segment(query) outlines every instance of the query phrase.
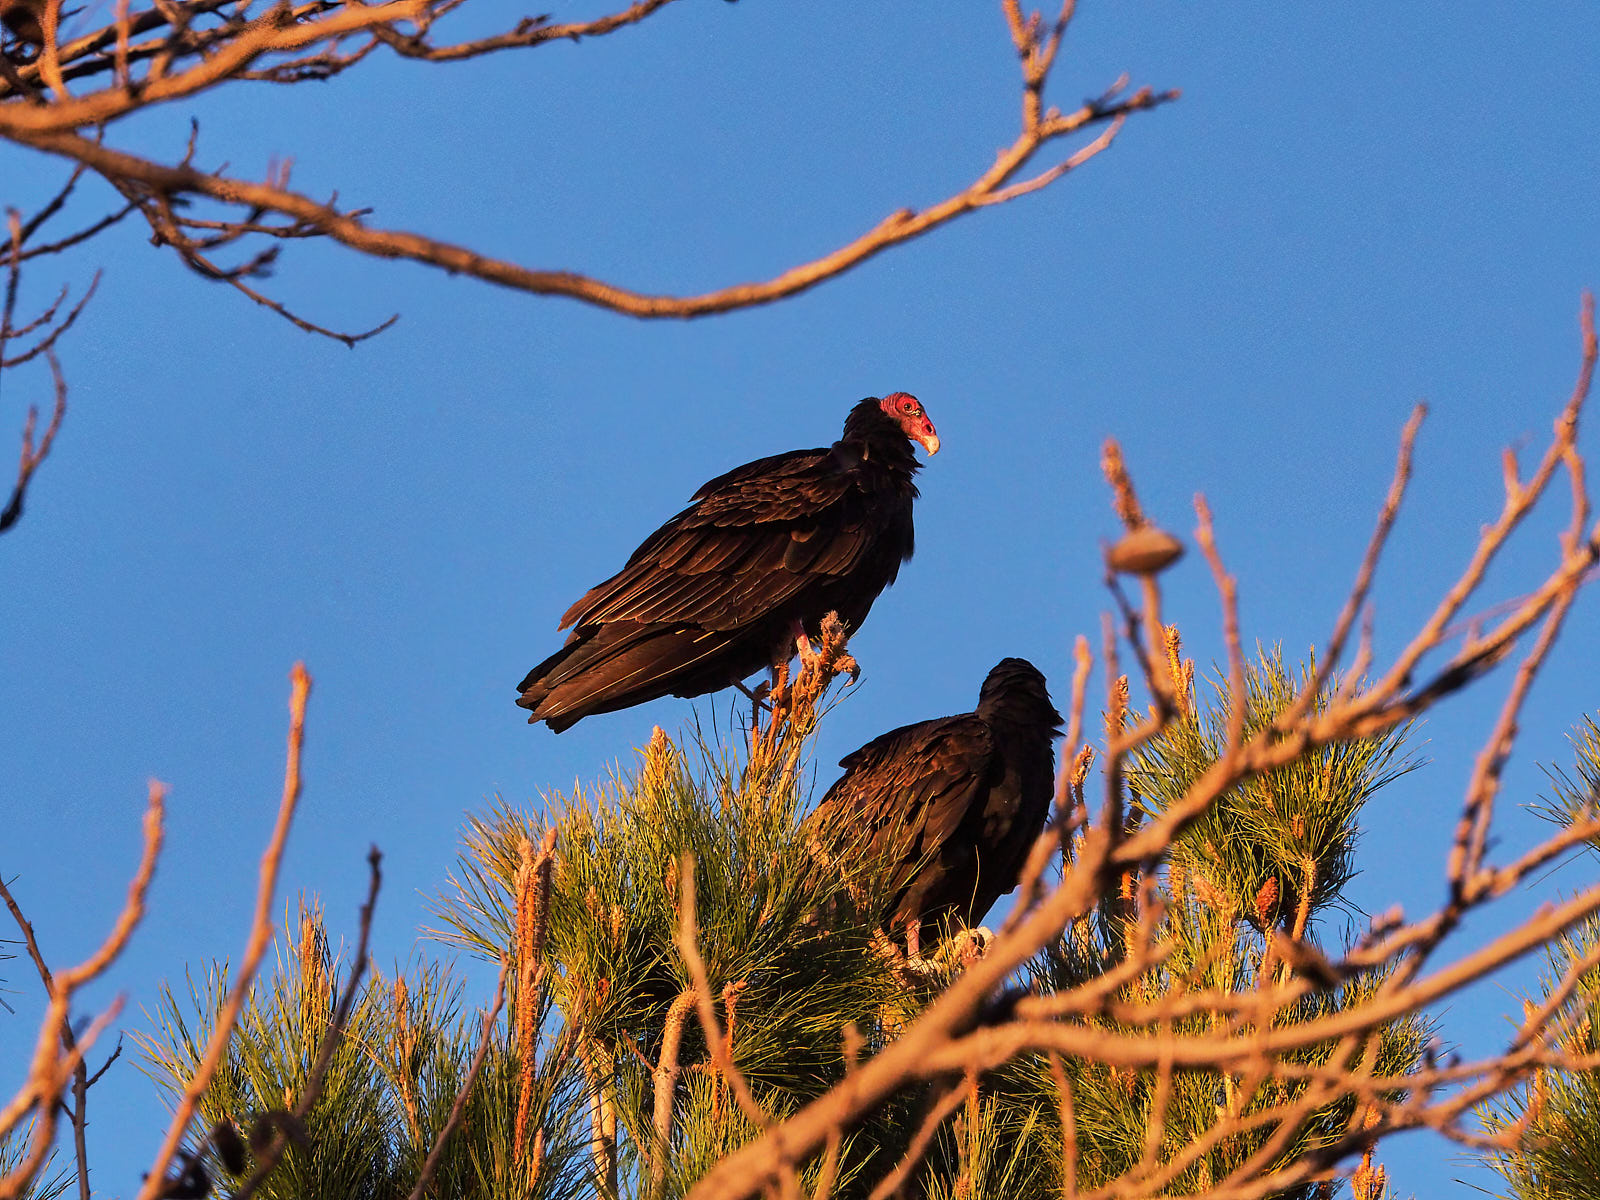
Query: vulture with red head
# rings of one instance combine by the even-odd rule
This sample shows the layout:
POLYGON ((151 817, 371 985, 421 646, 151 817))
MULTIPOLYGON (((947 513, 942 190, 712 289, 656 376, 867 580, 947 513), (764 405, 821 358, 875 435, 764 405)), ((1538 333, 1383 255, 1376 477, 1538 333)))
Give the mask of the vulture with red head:
POLYGON ((975 712, 914 723, 883 734, 840 761, 846 770, 806 821, 806 833, 822 865, 849 874, 864 863, 887 884, 888 900, 878 919, 890 931, 915 921, 919 932, 954 914, 970 927, 1017 884, 1031 848, 1044 827, 1053 797, 1055 739, 1059 738, 1061 716, 1053 707, 1043 675, 1025 658, 1005 658, 987 674, 975 712))
POLYGON ((895 393, 857 403, 846 418, 841 438, 830 447, 792 451, 743 465, 704 484, 687 507, 645 540, 618 574, 592 588, 567 611, 559 628, 573 627, 564 646, 523 678, 517 703, 558 733, 588 715, 619 710, 669 694, 690 698, 721 689, 792 657, 798 637, 817 635, 822 617, 834 610, 853 632, 913 551, 912 505, 916 495, 914 442, 933 455, 940 445, 933 423, 915 396, 895 393))

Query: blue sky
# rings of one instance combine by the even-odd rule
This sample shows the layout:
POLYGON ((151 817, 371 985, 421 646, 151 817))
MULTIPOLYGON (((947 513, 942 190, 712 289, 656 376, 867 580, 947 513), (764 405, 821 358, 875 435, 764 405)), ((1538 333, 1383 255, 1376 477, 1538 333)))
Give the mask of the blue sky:
MULTIPOLYGON (((588 779, 693 708, 675 699, 584 722, 560 738, 523 724, 512 686, 558 644, 558 615, 710 476, 762 454, 831 442, 856 398, 902 388, 923 398, 945 444, 921 478, 917 555, 852 645, 867 674, 821 736, 824 765, 893 724, 970 708, 986 669, 1005 654, 1030 656, 1065 695, 1073 636, 1100 629, 1099 543, 1116 532, 1096 466, 1103 438, 1120 438, 1150 514, 1187 536, 1196 490, 1211 498, 1224 554, 1240 579, 1246 637, 1301 650, 1326 635, 1368 535, 1410 405, 1429 400, 1414 487, 1379 581, 1379 653, 1392 652, 1448 583, 1500 502, 1500 448, 1541 446, 1576 369, 1579 292, 1600 282, 1598 10, 1588 4, 1216 5, 1084 4, 1048 97, 1067 108, 1118 76, 1185 92, 1181 102, 1131 120, 1113 150, 1046 192, 974 215, 782 305, 691 323, 650 324, 306 242, 289 246, 270 289, 316 321, 358 329, 399 311, 395 329, 353 351, 306 335, 181 267, 130 223, 27 277, 35 301, 103 266, 102 290, 63 349, 73 408, 19 527, 0 541, 0 744, 7 827, 0 862, 58 963, 88 952, 122 901, 149 776, 170 784, 169 837, 148 920, 95 1001, 126 992, 132 1029, 161 979, 242 948, 256 863, 276 809, 289 665, 302 657, 314 673, 304 806, 290 844, 283 895, 319 891, 335 924, 353 930, 369 842, 387 856, 374 945, 380 963, 403 959, 452 861, 464 811, 588 779)), ((377 60, 326 86, 241 86, 125 122, 113 142, 170 156, 199 116, 202 160, 248 174, 292 156, 300 189, 374 207, 381 224, 435 233, 529 265, 578 269, 642 289, 688 292, 769 275, 851 238, 897 207, 927 205, 966 185, 1016 133, 1018 71, 997 5, 681 3, 622 34, 442 68, 377 60)), ((1431 763, 1373 801, 1354 896, 1368 910, 1436 905, 1459 794, 1506 683, 1503 674, 1430 718, 1418 741, 1431 763)), ((1594 596, 1582 600, 1524 719, 1498 829, 1507 855, 1540 832, 1519 805, 1547 790, 1537 764, 1567 762, 1566 730, 1599 705, 1600 625, 1594 596)), ((94 1094, 95 1185, 109 1196, 133 1191, 166 1118, 127 1055, 94 1094)), ((1452 1179, 1491 1182, 1436 1139, 1412 1135, 1385 1151, 1401 1193, 1470 1195, 1452 1179)), ((1202 665, 1220 657, 1216 600, 1202 560, 1193 554, 1169 575, 1168 607, 1202 665)), ((1551 561, 1561 502, 1540 513, 1491 579, 1490 600, 1518 593, 1551 561)), ((1466 1050, 1487 1050, 1517 1003, 1492 983, 1444 1013, 1446 1034, 1466 1050)), ((4 968, 13 989, 0 1092, 19 1078, 36 1024, 33 984, 20 961, 4 968)), ((57 185, 55 162, 0 148, 0 197, 25 208, 57 185)), ((4 429, 46 382, 18 371, 0 393, 4 429)), ((522 14, 488 0, 468 27, 505 26, 522 14)), ((1471 921, 1462 948, 1504 926, 1498 915, 1471 921)), ((85 183, 76 214, 109 204, 106 188, 85 183)), ((1544 896, 1593 874, 1580 864, 1544 883, 1544 896)))

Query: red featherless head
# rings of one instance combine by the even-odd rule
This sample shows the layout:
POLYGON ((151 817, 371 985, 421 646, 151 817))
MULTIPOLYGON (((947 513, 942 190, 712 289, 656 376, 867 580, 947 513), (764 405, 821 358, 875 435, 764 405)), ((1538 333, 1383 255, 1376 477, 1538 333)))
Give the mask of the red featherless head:
POLYGON ((921 444, 929 455, 937 454, 940 446, 940 440, 933 424, 919 401, 909 393, 895 392, 884 397, 879 403, 884 412, 898 423, 907 436, 921 444))

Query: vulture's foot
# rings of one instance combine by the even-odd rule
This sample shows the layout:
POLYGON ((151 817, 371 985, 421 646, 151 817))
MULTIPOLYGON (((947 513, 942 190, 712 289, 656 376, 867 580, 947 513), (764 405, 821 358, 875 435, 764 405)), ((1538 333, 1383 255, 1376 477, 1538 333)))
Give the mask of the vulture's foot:
POLYGON ((817 658, 819 653, 813 646, 800 620, 794 620, 791 625, 791 635, 793 639, 796 653, 800 659, 803 667, 817 658))

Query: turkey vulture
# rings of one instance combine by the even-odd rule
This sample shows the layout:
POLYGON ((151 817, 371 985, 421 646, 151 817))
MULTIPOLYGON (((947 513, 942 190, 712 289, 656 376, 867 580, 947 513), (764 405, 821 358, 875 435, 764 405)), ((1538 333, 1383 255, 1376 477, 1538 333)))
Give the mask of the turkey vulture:
POLYGON ((721 689, 791 657, 797 639, 816 633, 821 619, 832 610, 854 631, 913 551, 914 441, 936 454, 940 438, 917 398, 899 392, 858 402, 847 416, 841 438, 829 448, 798 450, 754 461, 709 481, 695 494, 693 503, 646 539, 619 573, 590 590, 565 613, 560 628, 574 627, 563 648, 533 669, 519 686, 519 704, 558 733, 588 715, 620 710, 670 693, 687 698, 721 689))
POLYGON ((889 930, 915 919, 919 930, 954 912, 970 927, 1016 885, 1031 848, 1046 821, 1053 793, 1054 745, 1062 718, 1051 703, 1044 676, 1025 658, 1005 658, 993 668, 983 683, 976 712, 919 722, 887 732, 841 760, 846 772, 829 790, 805 824, 812 845, 823 865, 836 864, 846 873, 862 861, 879 863, 890 894, 879 920, 889 930))

